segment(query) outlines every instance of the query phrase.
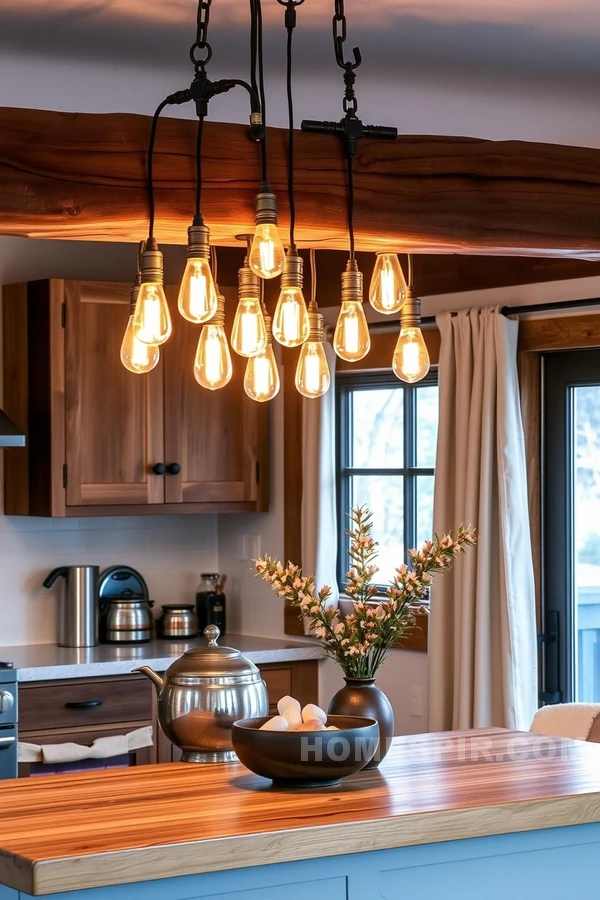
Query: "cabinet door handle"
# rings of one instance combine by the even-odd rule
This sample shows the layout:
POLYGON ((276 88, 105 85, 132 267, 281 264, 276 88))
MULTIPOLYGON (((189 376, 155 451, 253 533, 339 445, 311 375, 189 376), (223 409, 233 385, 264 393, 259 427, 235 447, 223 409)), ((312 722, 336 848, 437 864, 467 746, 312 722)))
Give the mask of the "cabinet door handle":
POLYGON ((102 700, 89 700, 87 701, 74 701, 65 703, 65 708, 70 709, 88 709, 97 708, 102 706, 102 700))
POLYGON ((15 743, 16 739, 13 735, 9 737, 0 737, 0 750, 6 749, 15 743))
POLYGON ((164 463, 156 463, 152 468, 153 473, 156 475, 164 475, 166 470, 164 463))
POLYGON ((167 466, 167 472, 171 475, 178 475, 181 471, 181 465, 175 462, 167 466))

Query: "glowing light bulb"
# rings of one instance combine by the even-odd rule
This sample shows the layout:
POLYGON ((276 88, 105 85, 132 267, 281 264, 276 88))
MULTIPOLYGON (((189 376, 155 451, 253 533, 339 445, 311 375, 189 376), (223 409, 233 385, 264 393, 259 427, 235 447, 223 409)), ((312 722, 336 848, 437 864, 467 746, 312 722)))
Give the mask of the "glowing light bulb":
POLYGON ((395 374, 400 380, 411 383, 421 380, 428 373, 430 366, 429 356, 420 327, 402 327, 394 352, 392 367, 395 374))
POLYGON ((246 368, 244 380, 244 390, 250 398, 258 402, 263 402, 271 400, 278 394, 280 387, 280 378, 272 345, 270 343, 262 353, 249 359, 246 368))
POLYGON ((400 312, 407 295, 407 286, 397 254, 378 253, 370 285, 369 298, 371 305, 376 311, 387 315, 400 312))
POLYGON ((267 346, 267 331, 259 297, 242 297, 238 304, 231 336, 231 347, 238 354, 245 357, 253 357, 264 352, 267 346))
POLYGON ((248 259, 249 265, 255 274, 264 279, 270 279, 280 275, 283 269, 285 260, 285 251, 276 225, 271 223, 265 223, 257 225, 248 259))
POLYGON ((362 302, 353 300, 348 300, 342 302, 336 326, 333 343, 336 354, 341 358, 350 362, 358 361, 364 358, 370 350, 370 336, 362 302))
POLYGON ((330 372, 322 341, 313 341, 309 340, 302 347, 296 370, 295 383, 297 390, 304 396, 308 398, 317 398, 326 393, 330 386, 330 372))
POLYGON ((231 358, 223 325, 208 323, 202 327, 198 343, 194 365, 194 377, 200 385, 210 390, 217 390, 227 385, 232 378, 232 369, 231 358))
POLYGON ((142 342, 136 337, 133 324, 134 320, 134 315, 130 314, 127 326, 121 346, 120 357, 123 366, 131 372, 137 374, 141 374, 149 372, 158 364, 160 356, 159 346, 151 345, 142 342))
POLYGON ((295 347, 305 342, 308 336, 310 328, 305 300, 301 287, 283 287, 280 293, 273 322, 273 333, 276 340, 281 344, 288 347, 295 347))
POLYGON ((159 345, 165 342, 171 335, 172 327, 171 319, 163 285, 157 282, 147 282, 141 284, 134 314, 133 328, 136 338, 143 343, 151 345, 159 345))
POLYGON ((186 320, 196 324, 205 323, 213 317, 217 309, 217 296, 214 282, 208 259, 204 258, 188 258, 180 287, 178 299, 178 310, 186 320))

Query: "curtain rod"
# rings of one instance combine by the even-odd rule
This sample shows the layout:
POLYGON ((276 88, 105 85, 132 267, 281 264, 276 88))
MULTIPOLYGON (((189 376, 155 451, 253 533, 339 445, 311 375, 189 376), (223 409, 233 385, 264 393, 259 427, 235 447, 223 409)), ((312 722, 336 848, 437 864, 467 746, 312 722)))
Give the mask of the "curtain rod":
MULTIPOLYGON (((577 300, 560 301, 552 303, 550 302, 527 305, 515 306, 506 305, 500 308, 501 314, 506 316, 511 315, 520 315, 533 312, 555 311, 588 307, 600 306, 600 297, 577 300)), ((395 322, 380 321, 373 323, 369 323, 369 330, 383 330, 395 327, 395 322)), ((431 325, 436 323, 436 316, 427 316, 422 318, 421 325, 431 325)), ((451 314, 456 314, 455 310, 451 314)))

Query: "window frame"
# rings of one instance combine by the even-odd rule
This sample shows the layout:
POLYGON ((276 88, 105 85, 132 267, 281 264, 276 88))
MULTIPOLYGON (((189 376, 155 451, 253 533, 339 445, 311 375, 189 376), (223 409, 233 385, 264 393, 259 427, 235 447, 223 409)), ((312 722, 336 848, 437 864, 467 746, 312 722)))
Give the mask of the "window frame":
MULTIPOLYGON (((403 382, 392 372, 337 372, 335 382, 336 430, 336 488, 338 523, 337 558, 336 566, 338 586, 341 595, 345 594, 346 577, 349 540, 346 534, 347 516, 349 508, 349 486, 353 475, 390 475, 403 477, 404 535, 405 562, 408 562, 407 551, 413 546, 416 533, 416 486, 418 476, 435 476, 435 467, 417 467, 417 430, 416 426, 417 406, 417 391, 421 388, 438 384, 438 371, 435 365, 421 381, 411 384, 403 382), (403 466, 396 468, 356 468, 349 466, 351 423, 351 405, 348 399, 354 390, 375 390, 383 387, 402 390, 404 394, 403 403, 404 424, 403 429, 403 466)), ((386 585, 379 585, 382 594, 386 585)))

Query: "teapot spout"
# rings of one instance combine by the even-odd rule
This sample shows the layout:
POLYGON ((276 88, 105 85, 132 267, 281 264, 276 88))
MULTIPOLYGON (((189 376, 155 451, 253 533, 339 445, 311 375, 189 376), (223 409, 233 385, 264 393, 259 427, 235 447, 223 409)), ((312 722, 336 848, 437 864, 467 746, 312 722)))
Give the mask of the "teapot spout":
POLYGON ((164 685, 164 679, 150 667, 146 666, 142 666, 142 667, 135 669, 134 672, 138 672, 144 674, 152 681, 156 688, 157 694, 159 694, 162 689, 164 685))

